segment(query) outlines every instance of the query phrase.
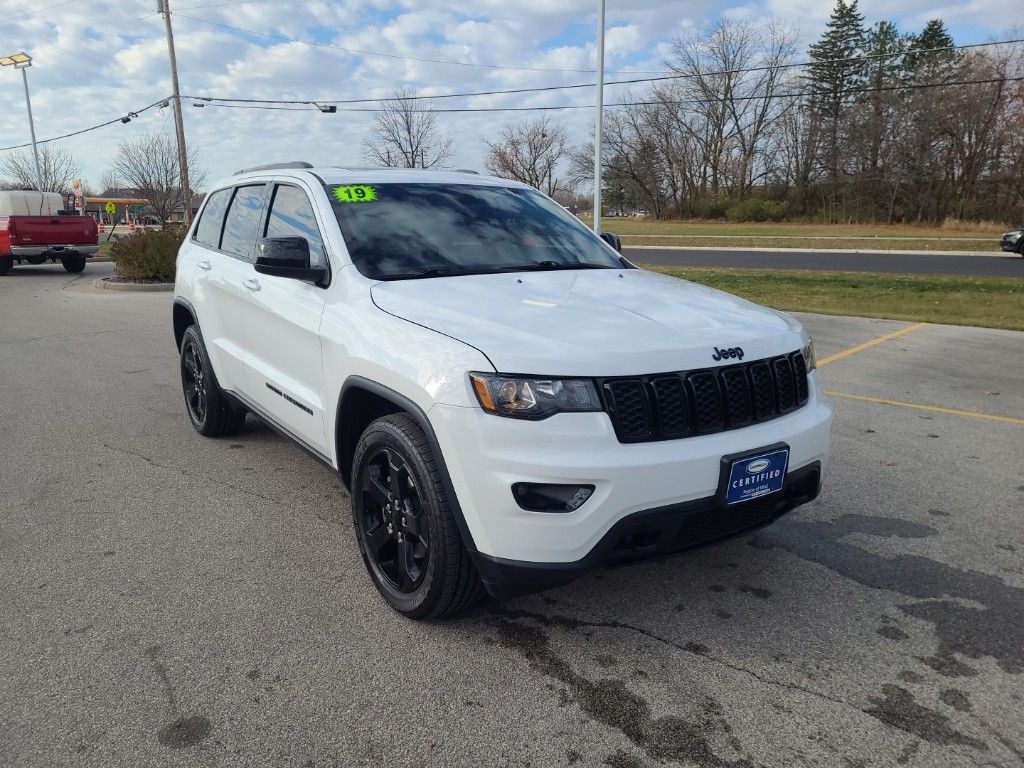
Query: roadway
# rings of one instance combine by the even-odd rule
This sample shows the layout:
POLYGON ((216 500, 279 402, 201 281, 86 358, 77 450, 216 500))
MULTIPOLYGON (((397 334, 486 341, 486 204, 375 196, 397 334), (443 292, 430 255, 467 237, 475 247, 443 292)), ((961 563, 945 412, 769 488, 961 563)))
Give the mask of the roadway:
POLYGON ((1001 277, 1024 277, 1024 259, 1015 254, 941 254, 922 252, 798 250, 752 249, 702 249, 659 247, 638 248, 626 246, 622 251, 626 257, 638 264, 675 266, 860 271, 872 272, 1001 277))

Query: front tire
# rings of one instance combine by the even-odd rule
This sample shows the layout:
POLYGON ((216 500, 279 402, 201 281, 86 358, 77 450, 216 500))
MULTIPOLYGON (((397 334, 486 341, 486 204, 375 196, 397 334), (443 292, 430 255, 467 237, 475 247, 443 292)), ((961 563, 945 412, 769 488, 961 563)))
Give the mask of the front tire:
POLYGON ((10 272, 14 265, 14 261, 13 257, 0 257, 0 276, 4 276, 10 272))
POLYGON ((84 256, 78 255, 61 256, 61 262, 66 271, 70 273, 81 273, 84 269, 86 265, 86 260, 84 256))
POLYGON ((218 437, 237 432, 244 423, 245 411, 231 402, 220 388, 208 356, 198 325, 192 324, 184 333, 180 350, 180 370, 187 413, 192 424, 199 433, 208 437, 218 437))
POLYGON ((463 545, 432 451, 422 430, 408 414, 400 413, 380 418, 370 424, 358 442, 353 459, 352 480, 352 509, 354 526, 361 553, 370 576, 381 595, 397 612, 414 619, 437 618, 453 615, 475 603, 483 593, 483 588, 469 555, 463 545))

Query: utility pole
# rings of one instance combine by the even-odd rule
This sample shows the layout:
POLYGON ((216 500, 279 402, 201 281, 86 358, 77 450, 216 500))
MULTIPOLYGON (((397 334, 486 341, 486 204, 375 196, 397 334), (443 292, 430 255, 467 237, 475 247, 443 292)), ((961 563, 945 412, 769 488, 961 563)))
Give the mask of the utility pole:
POLYGON ((597 0, 598 8, 597 35, 597 79, 596 98, 594 168, 593 229, 598 236, 601 232, 601 198, 602 178, 601 155, 603 112, 604 63, 605 21, 605 0, 597 0))
POLYGON ((183 209, 183 216, 186 227, 190 225, 192 213, 191 208, 191 192, 188 175, 188 164, 179 85, 169 0, 158 0, 158 12, 164 16, 170 64, 174 112, 179 160, 179 180, 182 193, 183 209))

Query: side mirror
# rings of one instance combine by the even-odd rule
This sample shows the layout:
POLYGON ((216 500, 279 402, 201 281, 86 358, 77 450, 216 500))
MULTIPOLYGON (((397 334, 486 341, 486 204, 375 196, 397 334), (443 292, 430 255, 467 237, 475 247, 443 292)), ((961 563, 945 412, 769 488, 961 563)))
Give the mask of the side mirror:
POLYGON ((328 273, 325 267, 311 265, 309 244, 305 237, 291 236, 283 237, 263 238, 258 244, 255 265, 256 273, 311 282, 320 286, 328 273))
POLYGON ((619 253, 622 252, 621 238, 617 234, 610 232, 602 232, 599 237, 603 240, 619 253))

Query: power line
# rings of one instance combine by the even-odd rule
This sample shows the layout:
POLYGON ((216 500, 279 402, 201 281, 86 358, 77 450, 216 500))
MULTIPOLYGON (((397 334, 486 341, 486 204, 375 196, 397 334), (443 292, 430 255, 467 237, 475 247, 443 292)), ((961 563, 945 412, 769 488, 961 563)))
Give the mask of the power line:
POLYGON ((72 2, 76 2, 78 0, 61 0, 63 1, 48 5, 33 11, 13 16, 8 16, 3 19, 4 23, 17 20, 21 18, 25 18, 34 16, 54 8, 69 4, 72 2))
MULTIPOLYGON (((42 144, 72 137, 100 129, 116 123, 124 123, 129 122, 148 110, 168 102, 170 98, 163 98, 144 107, 130 111, 125 115, 85 128, 69 133, 45 139, 38 140, 36 144, 42 144)), ((31 142, 14 146, 0 147, 0 151, 6 151, 24 148, 31 146, 31 142)))
MULTIPOLYGON (((1015 82, 1024 81, 1024 76, 1019 76, 929 83, 909 83, 878 87, 854 88, 841 91, 839 95, 852 95, 868 93, 1015 82)), ((413 113, 485 113, 550 111, 592 109, 592 104, 575 105, 533 106, 526 107, 428 108, 407 110, 413 113)), ((304 107, 316 104, 335 104, 343 102, 323 101, 319 102, 263 101, 259 103, 218 103, 218 98, 203 100, 202 105, 210 107, 261 110, 314 111, 304 107), (294 106, 275 106, 281 104, 294 106)), ((648 101, 631 101, 605 104, 610 107, 653 106, 669 104, 680 105, 713 104, 722 103, 724 99, 689 98, 648 101)), ((790 99, 814 95, 810 90, 775 94, 757 94, 730 97, 730 101, 790 99)), ((353 113, 370 113, 378 111, 378 107, 343 107, 337 111, 353 113)))
MULTIPOLYGON (((243 28, 208 19, 204 19, 176 12, 177 16, 224 29, 262 37, 315 47, 340 51, 351 54, 365 56, 374 56, 397 60, 487 69, 561 73, 591 73, 596 70, 582 69, 565 69, 513 66, 477 63, 425 57, 406 56, 390 53, 349 48, 322 42, 302 40, 275 33, 262 32, 243 28)), ((652 71, 617 70, 621 73, 647 74, 652 71)))
MULTIPOLYGON (((183 96, 180 98, 203 102, 205 106, 223 108, 292 111, 313 111, 301 107, 319 104, 337 104, 379 102, 384 99, 340 101, 245 100, 183 96), (223 101, 232 103, 216 103, 223 101)), ((889 86, 851 89, 843 91, 844 95, 878 92, 1017 82, 1024 81, 1024 76, 951 81, 933 83, 908 83, 889 86)), ((440 113, 478 113, 548 111, 590 109, 593 105, 573 105, 517 107, 447 108, 419 110, 440 113)), ((641 101, 620 102, 605 105, 611 107, 650 106, 664 104, 705 104, 718 102, 710 99, 685 99, 679 100, 641 101)), ((101 123, 69 133, 36 141, 41 144, 72 137, 103 128, 119 122, 125 122, 125 117, 118 117, 101 123)), ((808 91, 778 94, 770 97, 763 94, 733 97, 735 101, 770 98, 785 99, 813 95, 808 91)), ((127 117, 132 119, 153 108, 169 102, 169 97, 160 99, 146 106, 128 113, 127 117)), ((339 112, 377 112, 376 108, 342 107, 339 112)), ((0 147, 0 152, 29 147, 30 143, 0 147)), ((989 45, 995 45, 1021 41, 1005 41, 989 45)))
MULTIPOLYGON (((801 68, 825 64, 858 62, 905 55, 906 51, 898 54, 876 54, 828 60, 771 65, 705 72, 683 73, 605 82, 604 86, 637 84, 718 76, 778 69, 801 68)), ((544 86, 432 95, 414 95, 403 98, 409 101, 475 97, 480 96, 509 95, 579 89, 596 87, 596 83, 579 83, 575 84, 544 86)), ((328 99, 298 100, 283 100, 219 97, 189 96, 197 100, 214 100, 223 102, 264 104, 330 104, 335 105, 376 103, 387 100, 388 97, 334 100, 328 99)), ((953 51, 1001 45, 1024 43, 1024 38, 918 50, 912 51, 916 55, 953 51)))

